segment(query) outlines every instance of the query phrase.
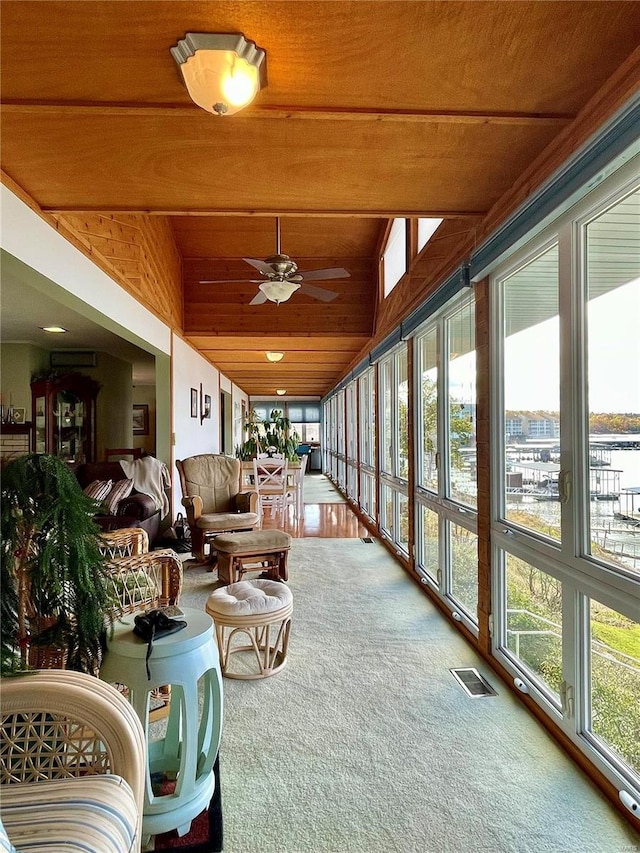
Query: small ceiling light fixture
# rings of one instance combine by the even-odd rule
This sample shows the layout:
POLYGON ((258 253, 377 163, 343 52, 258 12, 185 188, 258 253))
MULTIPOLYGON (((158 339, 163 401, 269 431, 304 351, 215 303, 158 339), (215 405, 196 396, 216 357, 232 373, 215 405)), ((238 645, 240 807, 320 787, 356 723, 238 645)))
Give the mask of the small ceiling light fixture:
POLYGON ((267 351, 266 350, 265 355, 268 361, 274 363, 281 361, 284 358, 285 352, 267 351))
POLYGON ((251 103, 259 90, 267 85, 266 52, 240 33, 211 34, 207 33, 186 33, 184 38, 171 48, 172 55, 179 67, 183 81, 192 100, 204 110, 215 115, 232 115, 251 103))
POLYGON ((286 394, 286 389, 277 389, 276 392, 279 396, 282 396, 286 394))
POLYGON ((60 326, 51 325, 53 326, 38 327, 42 330, 49 333, 66 333, 68 330, 60 326))
POLYGON ((269 280, 259 284, 259 288, 265 295, 268 300, 278 304, 287 301, 300 287, 300 283, 292 281, 282 280, 269 280))

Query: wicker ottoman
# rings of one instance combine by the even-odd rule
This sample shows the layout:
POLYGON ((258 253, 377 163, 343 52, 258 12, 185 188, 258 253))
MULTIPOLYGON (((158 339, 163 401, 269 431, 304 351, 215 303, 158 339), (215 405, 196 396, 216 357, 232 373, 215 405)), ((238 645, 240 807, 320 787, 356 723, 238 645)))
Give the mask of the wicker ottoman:
POLYGON ((280 671, 286 665, 293 606, 293 596, 288 586, 276 581, 259 579, 239 582, 215 590, 210 596, 206 604, 206 611, 213 619, 216 631, 222 674, 228 678, 249 680, 268 677, 280 671), (242 657, 242 671, 237 667, 231 672, 231 656, 236 652, 253 652, 256 660, 250 655, 242 657), (244 633, 250 642, 244 645, 234 644, 234 637, 244 633), (250 668, 257 660, 257 671, 250 668))
POLYGON ((261 571, 264 577, 274 580, 287 581, 288 577, 287 563, 288 553, 291 546, 291 535, 279 530, 261 530, 217 535, 212 542, 218 557, 217 567, 219 580, 230 585, 240 580, 245 572, 261 571))

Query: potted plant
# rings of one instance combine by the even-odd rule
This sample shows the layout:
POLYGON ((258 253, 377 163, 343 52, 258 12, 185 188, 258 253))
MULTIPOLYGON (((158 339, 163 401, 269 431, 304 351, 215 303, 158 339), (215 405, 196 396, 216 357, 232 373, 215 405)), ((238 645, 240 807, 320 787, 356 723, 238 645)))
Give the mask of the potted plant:
POLYGON ((274 409, 270 413, 269 418, 261 421, 256 411, 252 409, 245 421, 245 430, 247 434, 247 438, 243 444, 236 448, 236 456, 242 460, 248 460, 256 457, 258 453, 270 452, 283 454, 290 462, 297 458, 296 450, 300 442, 300 436, 291 426, 290 420, 284 416, 281 410, 274 409))
POLYGON ((105 573, 106 559, 100 549, 100 531, 93 519, 98 504, 83 493, 71 469, 58 457, 47 454, 31 454, 14 459, 5 466, 2 473, 1 530, 2 534, 1 571, 2 590, 1 605, 2 622, 0 634, 2 674, 6 675, 35 666, 61 666, 80 671, 95 672, 99 663, 104 635, 112 608, 112 594, 105 573), (49 651, 45 654, 33 654, 44 649, 49 651))

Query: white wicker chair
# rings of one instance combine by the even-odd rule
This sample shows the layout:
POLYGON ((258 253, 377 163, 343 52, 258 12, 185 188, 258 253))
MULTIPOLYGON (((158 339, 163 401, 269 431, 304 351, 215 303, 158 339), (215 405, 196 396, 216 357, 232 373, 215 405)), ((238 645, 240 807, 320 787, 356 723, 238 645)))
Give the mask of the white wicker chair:
POLYGON ((45 849, 51 853, 69 849, 69 843, 76 839, 96 853, 134 853, 140 850, 146 755, 143 729, 134 710, 116 689, 92 676, 65 670, 41 670, 27 675, 2 679, 0 698, 2 725, 0 737, 0 793, 2 822, 11 842, 23 853, 45 849))

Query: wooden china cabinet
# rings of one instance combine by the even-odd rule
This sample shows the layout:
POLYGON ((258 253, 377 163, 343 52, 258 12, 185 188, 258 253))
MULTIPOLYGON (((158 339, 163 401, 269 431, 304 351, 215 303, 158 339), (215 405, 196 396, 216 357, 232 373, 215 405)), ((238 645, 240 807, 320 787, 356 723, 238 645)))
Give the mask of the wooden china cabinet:
POLYGON ((101 385, 93 379, 80 374, 70 373, 65 375, 35 380, 31 383, 33 432, 32 437, 32 450, 36 453, 51 453, 70 463, 96 462, 96 399, 101 385))

